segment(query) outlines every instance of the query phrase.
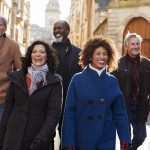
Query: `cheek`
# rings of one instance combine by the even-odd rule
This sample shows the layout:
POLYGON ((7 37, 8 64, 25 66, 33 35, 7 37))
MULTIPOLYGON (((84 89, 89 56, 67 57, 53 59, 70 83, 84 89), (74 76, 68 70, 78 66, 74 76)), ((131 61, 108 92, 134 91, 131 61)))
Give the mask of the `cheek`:
POLYGON ((105 64, 109 64, 107 63, 111 60, 109 58, 108 60, 108 55, 105 59, 105 64))
POLYGON ((47 61, 47 56, 46 55, 43 57, 45 62, 47 61))
POLYGON ((33 62, 34 61, 34 57, 31 57, 31 61, 33 62))
POLYGON ((33 60, 35 56, 36 55, 31 54, 31 60, 33 60))

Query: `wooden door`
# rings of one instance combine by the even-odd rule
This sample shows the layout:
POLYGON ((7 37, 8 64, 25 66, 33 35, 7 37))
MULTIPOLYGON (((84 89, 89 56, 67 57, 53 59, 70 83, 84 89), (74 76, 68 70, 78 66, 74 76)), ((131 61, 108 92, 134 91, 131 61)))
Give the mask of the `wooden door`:
MULTIPOLYGON (((145 19, 141 17, 135 17, 137 18, 133 18, 127 25, 124 31, 123 38, 123 40, 128 31, 130 32, 134 32, 140 35, 141 35, 142 39, 143 37, 142 48, 141 53, 142 55, 147 57, 150 58, 150 23, 145 19)), ((124 50, 123 48, 123 52, 124 54, 124 50)))

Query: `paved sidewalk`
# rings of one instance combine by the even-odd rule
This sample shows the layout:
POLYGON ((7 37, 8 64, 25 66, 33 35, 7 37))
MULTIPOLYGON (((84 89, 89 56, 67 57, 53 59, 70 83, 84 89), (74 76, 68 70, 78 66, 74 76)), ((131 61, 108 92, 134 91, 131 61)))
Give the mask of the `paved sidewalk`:
MULTIPOLYGON (((147 137, 145 141, 142 146, 139 147, 138 150, 150 150, 150 127, 148 124, 147 127, 147 137)), ((120 144, 117 136, 116 149, 116 150, 120 150, 120 144)))
POLYGON ((141 147, 140 146, 138 150, 150 150, 150 112, 149 115, 147 125, 146 127, 147 131, 147 137, 145 141, 141 147))
POLYGON ((55 140, 55 150, 59 150, 59 146, 60 142, 58 132, 58 130, 56 130, 56 136, 54 140, 55 140))
MULTIPOLYGON (((150 112, 149 115, 147 125, 146 127, 147 131, 147 137, 145 141, 142 146, 139 147, 138 150, 150 150, 150 112)), ((120 146, 119 147, 119 142, 117 141, 119 141, 117 137, 117 139, 116 150, 120 150, 119 148, 120 146)))

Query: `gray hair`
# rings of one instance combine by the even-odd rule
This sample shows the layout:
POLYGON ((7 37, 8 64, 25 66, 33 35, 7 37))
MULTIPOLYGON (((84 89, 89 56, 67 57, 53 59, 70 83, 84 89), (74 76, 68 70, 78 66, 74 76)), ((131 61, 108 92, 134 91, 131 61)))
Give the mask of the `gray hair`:
POLYGON ((128 45, 128 41, 132 38, 137 38, 139 41, 141 43, 143 39, 142 38, 141 36, 136 33, 132 33, 128 32, 125 37, 124 40, 124 47, 125 47, 128 45))
POLYGON ((7 28, 7 21, 5 17, 1 16, 0 17, 0 21, 2 21, 5 27, 5 31, 7 28))

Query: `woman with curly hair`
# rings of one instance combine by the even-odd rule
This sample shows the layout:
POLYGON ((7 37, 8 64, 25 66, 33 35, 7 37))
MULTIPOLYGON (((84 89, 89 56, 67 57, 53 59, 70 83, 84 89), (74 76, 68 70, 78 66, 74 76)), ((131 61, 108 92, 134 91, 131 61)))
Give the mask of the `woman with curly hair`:
POLYGON ((115 150, 116 134, 116 129, 120 140, 122 150, 128 150, 130 142, 130 137, 128 125, 128 119, 127 114, 124 103, 123 97, 118 84, 117 79, 113 76, 108 73, 116 68, 116 51, 117 51, 112 41, 106 38, 102 37, 95 37, 95 38, 88 40, 80 53, 80 60, 79 62, 84 69, 81 73, 77 73, 72 79, 69 87, 65 109, 63 122, 62 127, 62 148, 66 150, 115 150))
POLYGON ((6 104, 2 118, 0 129, 0 148, 3 150, 55 150, 52 144, 52 138, 54 134, 56 126, 58 122, 61 111, 62 91, 62 87, 61 80, 60 76, 55 73, 56 67, 58 63, 55 55, 52 50, 46 42, 40 41, 35 41, 28 47, 22 70, 14 72, 9 75, 10 87, 6 99, 6 104))

